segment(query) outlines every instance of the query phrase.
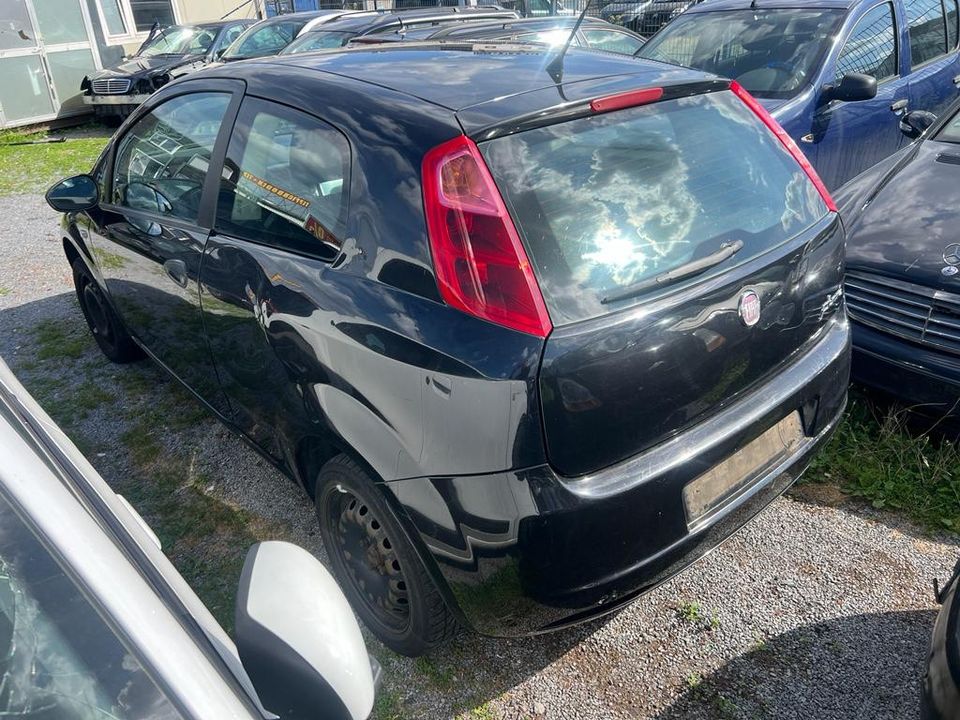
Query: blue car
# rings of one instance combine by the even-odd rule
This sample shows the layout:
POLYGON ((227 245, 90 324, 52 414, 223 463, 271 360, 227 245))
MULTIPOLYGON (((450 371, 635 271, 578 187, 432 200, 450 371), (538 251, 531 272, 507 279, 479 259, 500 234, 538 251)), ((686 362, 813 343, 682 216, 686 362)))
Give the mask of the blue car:
POLYGON ((960 64, 958 57, 958 1, 954 0, 713 0, 692 7, 649 40, 637 55, 703 70, 736 80, 762 102, 799 145, 830 189, 836 189, 894 152, 905 142, 898 123, 907 111, 921 110, 939 113, 958 95, 960 64))

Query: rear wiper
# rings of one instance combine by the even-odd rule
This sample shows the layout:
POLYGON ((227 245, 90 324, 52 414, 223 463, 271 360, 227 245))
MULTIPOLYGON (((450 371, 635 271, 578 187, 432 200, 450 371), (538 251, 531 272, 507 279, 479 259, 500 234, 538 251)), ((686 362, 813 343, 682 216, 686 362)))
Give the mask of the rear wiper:
POLYGON ((723 242, 718 250, 710 255, 684 264, 653 277, 628 286, 601 299, 601 303, 606 304, 633 297, 649 289, 663 287, 691 276, 698 274, 723 262, 731 257, 741 250, 744 244, 742 240, 737 240, 730 242, 723 242))

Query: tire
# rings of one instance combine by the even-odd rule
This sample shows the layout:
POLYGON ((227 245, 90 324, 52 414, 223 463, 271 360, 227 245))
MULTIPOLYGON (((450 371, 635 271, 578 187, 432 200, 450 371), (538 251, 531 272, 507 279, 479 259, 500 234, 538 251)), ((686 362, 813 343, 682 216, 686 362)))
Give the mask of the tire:
POLYGON ((114 363, 123 364, 139 360, 145 357, 143 350, 134 342, 107 301, 100 287, 81 258, 76 258, 72 264, 73 277, 79 304, 89 329, 103 354, 114 363))
POLYGON ((343 454, 327 462, 319 472, 315 504, 323 539, 336 576, 351 605, 371 631, 391 650, 410 657, 422 655, 454 635, 458 625, 388 504, 368 474, 356 463, 343 454))

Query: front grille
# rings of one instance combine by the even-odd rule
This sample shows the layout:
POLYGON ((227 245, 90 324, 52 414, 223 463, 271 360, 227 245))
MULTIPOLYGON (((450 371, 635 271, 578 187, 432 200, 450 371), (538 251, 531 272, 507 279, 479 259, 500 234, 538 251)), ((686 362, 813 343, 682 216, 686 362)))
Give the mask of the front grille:
POLYGON ((114 94, 125 94, 130 90, 131 80, 122 78, 110 78, 108 79, 98 79, 92 81, 91 86, 94 93, 103 95, 114 94))
POLYGON ((845 280, 847 305, 850 316, 863 325, 937 349, 960 355, 960 295, 861 271, 848 271, 845 280))

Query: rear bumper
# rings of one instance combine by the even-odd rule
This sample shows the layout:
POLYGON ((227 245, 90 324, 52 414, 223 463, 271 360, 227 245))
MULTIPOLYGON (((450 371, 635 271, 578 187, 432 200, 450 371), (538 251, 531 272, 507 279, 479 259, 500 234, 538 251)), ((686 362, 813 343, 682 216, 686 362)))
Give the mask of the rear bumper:
POLYGON ((960 416, 960 359, 941 352, 932 351, 921 346, 866 327, 854 321, 851 325, 853 332, 853 357, 852 376, 858 382, 893 395, 929 414, 949 413, 960 416))
POLYGON ((733 534, 797 479, 836 426, 845 404, 850 364, 850 333, 845 318, 835 320, 817 342, 768 383, 709 420, 635 458, 591 476, 575 480, 558 477, 548 466, 486 476, 424 478, 387 483, 403 510, 450 602, 476 630, 490 635, 512 636, 553 630, 611 612, 684 569, 733 534), (739 492, 705 519, 688 526, 682 488, 747 444, 794 411, 800 413, 805 435, 792 451, 757 471, 739 492))

